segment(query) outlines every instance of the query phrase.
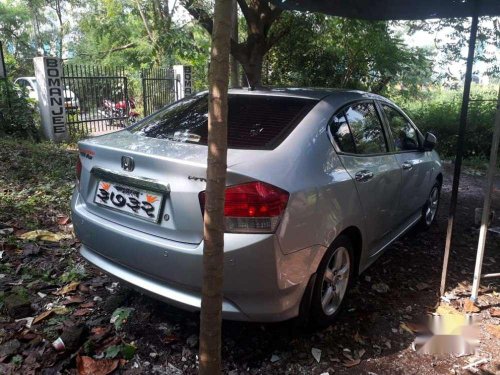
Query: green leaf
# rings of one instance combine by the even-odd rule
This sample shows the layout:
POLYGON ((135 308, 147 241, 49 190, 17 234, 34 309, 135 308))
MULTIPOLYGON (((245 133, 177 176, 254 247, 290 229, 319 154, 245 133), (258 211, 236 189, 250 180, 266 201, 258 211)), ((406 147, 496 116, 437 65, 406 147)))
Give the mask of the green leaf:
POLYGON ((110 320, 110 323, 114 324, 116 330, 120 330, 122 327, 126 322, 134 310, 133 308, 117 308, 113 313, 110 320))
POLYGON ((130 344, 123 344, 122 347, 121 352, 124 359, 128 360, 132 359, 135 353, 136 349, 136 348, 134 345, 130 344))
POLYGON ((121 350, 122 346, 123 345, 112 345, 107 348, 105 352, 105 358, 108 358, 112 359, 116 357, 117 357, 121 350))
POLYGON ((13 364, 16 366, 20 366, 23 362, 23 357, 20 355, 14 355, 16 356, 12 357, 11 362, 13 364))
POLYGON ((132 359, 135 353, 136 349, 137 348, 133 345, 124 343, 126 344, 114 345, 113 345, 109 347, 105 350, 105 358, 113 359, 116 358, 120 353, 123 358, 128 360, 132 359))

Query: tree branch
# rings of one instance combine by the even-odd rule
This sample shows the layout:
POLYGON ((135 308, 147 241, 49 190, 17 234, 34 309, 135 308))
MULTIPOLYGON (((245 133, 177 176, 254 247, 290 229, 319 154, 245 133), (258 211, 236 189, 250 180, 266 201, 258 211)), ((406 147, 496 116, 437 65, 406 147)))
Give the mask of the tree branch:
POLYGON ((136 45, 136 43, 134 42, 132 42, 125 45, 117 47, 115 47, 111 49, 104 53, 107 54, 123 50, 135 47, 136 45))
POLYGON ((237 4, 238 3, 244 17, 244 18, 248 20, 251 17, 249 8, 247 2, 246 4, 246 0, 237 0, 237 4))
POLYGON ((194 4, 194 0, 185 0, 181 2, 181 3, 185 9, 189 12, 189 14, 201 24, 210 35, 212 35, 213 27, 213 22, 212 18, 203 8, 199 7, 194 4))
MULTIPOLYGON (((136 45, 135 41, 121 46, 115 47, 108 50, 107 51, 97 52, 97 55, 106 55, 123 50, 135 47, 136 45)), ((88 56, 95 56, 95 54, 85 53, 79 53, 79 55, 88 56)))
POLYGON ((286 27, 268 37, 268 40, 266 44, 266 52, 268 51, 285 36, 290 33, 291 29, 291 27, 286 27))
POLYGON ((142 9, 138 0, 136 0, 136 4, 138 9, 145 28, 148 36, 151 42, 154 44, 156 43, 154 39, 153 35, 150 29, 145 15, 142 9))

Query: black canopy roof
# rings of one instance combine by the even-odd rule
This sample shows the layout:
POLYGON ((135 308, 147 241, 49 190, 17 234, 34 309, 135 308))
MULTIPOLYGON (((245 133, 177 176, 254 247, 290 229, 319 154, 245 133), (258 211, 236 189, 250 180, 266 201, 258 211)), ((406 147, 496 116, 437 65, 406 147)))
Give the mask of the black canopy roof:
POLYGON ((372 20, 411 20, 435 18, 442 18, 469 17, 474 14, 474 9, 477 5, 477 16, 491 16, 500 15, 500 0, 271 0, 272 3, 282 8, 303 11, 319 12, 335 16, 372 20))

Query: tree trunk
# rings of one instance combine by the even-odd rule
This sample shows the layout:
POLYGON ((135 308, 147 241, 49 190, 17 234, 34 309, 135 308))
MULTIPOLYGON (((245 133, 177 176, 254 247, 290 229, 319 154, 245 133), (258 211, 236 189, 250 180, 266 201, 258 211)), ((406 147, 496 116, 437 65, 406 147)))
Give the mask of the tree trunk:
MULTIPOLYGON (((266 0, 256 0, 252 1, 242 0, 237 0, 247 24, 248 34, 247 40, 241 43, 233 37, 230 43, 232 56, 240 63, 244 71, 243 75, 242 84, 254 88, 262 85, 262 70, 264 57, 269 50, 274 45, 290 30, 286 28, 276 32, 270 32, 272 26, 279 18, 283 10, 277 7, 272 5, 266 0)), ((209 33, 213 32, 213 22, 211 18, 204 8, 195 0, 180 0, 183 5, 193 18, 197 19, 200 23, 209 33)))
MULTIPOLYGON (((232 0, 232 24, 231 37, 234 41, 238 42, 239 37, 238 36, 238 6, 236 0, 232 0)), ((239 75, 238 62, 232 54, 230 57, 230 72, 231 74, 230 79, 231 83, 231 87, 239 87, 239 75)))
POLYGON ((55 9, 59 24, 58 36, 57 57, 62 58, 63 52, 64 27, 62 17, 61 0, 56 0, 55 5, 55 9))
POLYGON ((246 56, 242 58, 239 56, 239 60, 244 71, 244 76, 246 79, 245 86, 249 85, 248 86, 253 89, 262 86, 262 73, 263 63, 264 57, 266 53, 266 49, 258 45, 254 45, 250 52, 250 54, 247 58, 246 56))
POLYGON ((226 179, 227 157, 227 114, 228 110, 227 97, 229 74, 229 61, 231 22, 232 0, 216 0, 215 5, 212 37, 211 60, 209 71, 209 105, 208 138, 207 177, 204 223, 203 276, 200 333, 200 374, 221 374, 221 342, 223 267, 224 233, 224 196, 226 179))

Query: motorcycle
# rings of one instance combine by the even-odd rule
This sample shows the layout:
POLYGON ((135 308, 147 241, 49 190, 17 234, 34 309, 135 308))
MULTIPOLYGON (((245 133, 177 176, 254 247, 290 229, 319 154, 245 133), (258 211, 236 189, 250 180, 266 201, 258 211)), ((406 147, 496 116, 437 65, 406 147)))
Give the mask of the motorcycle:
POLYGON ((134 123, 138 120, 140 114, 135 111, 136 106, 134 98, 128 98, 127 100, 123 100, 116 102, 116 103, 109 99, 104 99, 103 102, 104 112, 108 121, 108 126, 113 126, 113 122, 117 120, 119 121, 119 126, 124 127, 134 123))

